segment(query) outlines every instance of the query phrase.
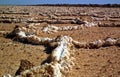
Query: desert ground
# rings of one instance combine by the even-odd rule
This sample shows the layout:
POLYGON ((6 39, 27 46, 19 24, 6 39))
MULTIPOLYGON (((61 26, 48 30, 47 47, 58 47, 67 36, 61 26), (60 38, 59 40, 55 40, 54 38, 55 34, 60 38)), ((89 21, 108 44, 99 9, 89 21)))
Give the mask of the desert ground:
MULTIPOLYGON (((85 21, 92 23, 96 23, 96 25, 95 26, 87 27, 83 27, 82 29, 74 30, 60 31, 53 33, 42 33, 42 32, 38 35, 41 37, 47 37, 52 38, 57 36, 58 35, 66 35, 71 37, 75 40, 81 42, 87 42, 108 38, 106 37, 116 38, 120 38, 120 8, 118 7, 88 7, 60 6, 0 6, 0 77, 1 77, 6 74, 10 74, 13 76, 15 75, 17 70, 19 69, 21 60, 26 60, 30 62, 35 66, 38 66, 42 64, 47 58, 47 57, 51 54, 46 52, 50 50, 50 47, 43 45, 35 45, 18 41, 13 38, 7 38, 6 36, 13 30, 16 25, 25 26, 29 24, 36 24, 37 27, 41 28, 49 25, 60 26, 58 27, 65 26, 78 26, 82 24, 80 22, 84 22, 85 21), (76 19, 79 19, 79 22, 78 22, 76 22, 76 19)), ((112 45, 114 46, 110 46, 97 48, 89 49, 91 48, 77 48, 73 47, 71 51, 71 53, 75 59, 74 63, 76 64, 70 69, 71 70, 63 75, 66 77, 120 77, 120 46, 112 45)))

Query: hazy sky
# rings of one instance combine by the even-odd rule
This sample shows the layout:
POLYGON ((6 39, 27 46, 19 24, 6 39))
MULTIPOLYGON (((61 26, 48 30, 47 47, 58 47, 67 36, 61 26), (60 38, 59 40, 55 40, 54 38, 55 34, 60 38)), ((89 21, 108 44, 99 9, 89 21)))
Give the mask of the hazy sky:
POLYGON ((4 5, 9 4, 14 4, 18 5, 31 4, 110 4, 108 3, 113 4, 120 4, 120 0, 0 0, 0 5, 2 5, 6 4, 4 5))

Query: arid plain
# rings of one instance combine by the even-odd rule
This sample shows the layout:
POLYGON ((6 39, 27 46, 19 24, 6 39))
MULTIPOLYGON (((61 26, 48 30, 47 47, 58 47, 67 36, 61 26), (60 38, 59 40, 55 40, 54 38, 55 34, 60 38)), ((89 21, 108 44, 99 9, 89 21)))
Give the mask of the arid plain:
MULTIPOLYGON (((23 26, 29 25, 32 24, 40 28, 39 36, 42 37, 46 37, 53 38, 59 35, 66 35, 71 37, 75 40, 83 43, 84 42, 88 42, 95 41, 100 39, 101 40, 108 38, 108 37, 113 38, 118 38, 120 39, 120 8, 118 7, 94 7, 66 6, 0 6, 0 77, 6 74, 10 74, 13 76, 15 75, 17 70, 19 69, 21 60, 26 60, 30 62, 35 66, 38 66, 42 64, 47 58, 47 57, 51 54, 46 52, 51 50, 51 48, 45 45, 35 45, 28 43, 21 42, 10 38, 5 37, 9 34, 9 33, 13 31, 13 30, 16 25, 23 26), (85 26, 83 25, 80 29, 70 30, 63 30, 52 33, 46 33, 42 32, 42 28, 47 26, 49 26, 47 25, 60 27, 65 26, 80 26, 86 22, 90 22, 85 26), (89 25, 91 25, 90 23, 95 23, 94 27, 89 25)), ((104 46, 97 48, 78 48, 72 47, 72 50, 70 51, 71 55, 75 58, 74 62, 74 66, 68 71, 70 72, 63 73, 65 77, 119 77, 120 75, 120 41, 118 45, 108 46, 104 46)))

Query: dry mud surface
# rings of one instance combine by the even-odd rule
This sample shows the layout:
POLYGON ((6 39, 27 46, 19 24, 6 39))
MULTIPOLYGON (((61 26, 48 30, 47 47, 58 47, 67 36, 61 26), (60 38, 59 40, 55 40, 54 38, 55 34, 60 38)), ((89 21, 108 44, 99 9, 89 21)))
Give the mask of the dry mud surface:
MULTIPOLYGON (((57 6, 58 7, 52 6, 0 6, 0 77, 4 75, 4 74, 8 74, 15 75, 15 74, 18 69, 20 65, 20 61, 25 59, 37 66, 44 62, 48 55, 50 55, 45 52, 50 48, 43 45, 37 45, 27 44, 20 42, 12 40, 14 39, 7 38, 5 37, 7 33, 9 33, 14 29, 15 25, 19 25, 23 26, 29 23, 37 23, 39 27, 47 26, 49 23, 49 25, 62 26, 68 26, 68 25, 72 26, 79 25, 78 23, 73 23, 75 24, 66 21, 71 20, 69 21, 73 20, 77 18, 81 19, 81 21, 87 21, 92 22, 99 23, 97 26, 88 28, 84 28, 79 30, 66 31, 62 31, 55 33, 50 34, 42 33, 39 35, 42 37, 54 37, 58 35, 66 35, 71 37, 75 40, 79 41, 80 42, 88 42, 107 38, 105 37, 120 38, 120 8, 92 7, 64 7, 66 6, 61 7, 57 6), (62 20, 68 23, 60 22, 61 23, 54 22, 50 23, 54 20, 62 20), (49 19, 50 22, 48 22, 49 19)), ((69 72, 64 74, 67 77, 120 77, 120 47, 118 46, 111 46, 107 47, 103 47, 96 49, 83 49, 85 48, 78 49, 73 47, 72 55, 74 56, 76 60, 74 62, 75 64, 69 72)))

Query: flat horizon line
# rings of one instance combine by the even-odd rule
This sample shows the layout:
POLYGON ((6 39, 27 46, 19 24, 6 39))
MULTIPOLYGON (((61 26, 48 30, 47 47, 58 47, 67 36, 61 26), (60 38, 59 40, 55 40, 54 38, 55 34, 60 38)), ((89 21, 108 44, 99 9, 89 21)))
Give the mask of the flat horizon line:
POLYGON ((24 5, 20 4, 21 5, 17 4, 0 4, 0 6, 88 6, 97 7, 95 6, 100 7, 120 7, 120 4, 22 4, 24 5))

